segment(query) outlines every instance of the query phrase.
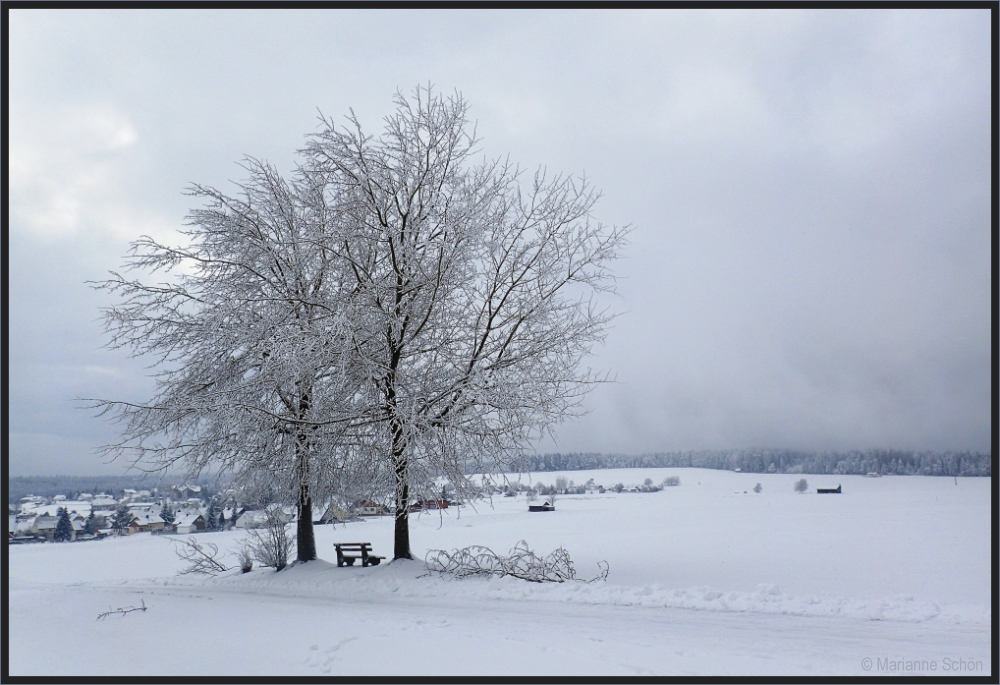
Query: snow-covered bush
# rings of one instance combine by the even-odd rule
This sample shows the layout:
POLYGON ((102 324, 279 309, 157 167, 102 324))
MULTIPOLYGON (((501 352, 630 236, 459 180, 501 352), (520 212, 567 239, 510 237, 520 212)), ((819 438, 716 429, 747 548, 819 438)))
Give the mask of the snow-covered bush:
POLYGON ((795 492, 802 493, 806 492, 808 485, 807 481, 804 477, 795 482, 794 487, 795 492))
POLYGON ((272 567, 279 571, 287 566, 289 556, 294 544, 295 536, 289 536, 284 522, 276 510, 267 510, 267 522, 264 528, 249 530, 248 544, 253 557, 265 567, 272 567))
POLYGON ((668 486, 677 486, 680 484, 680 480, 678 476, 671 476, 664 479, 661 485, 665 487, 668 486))
POLYGON ((253 566, 253 553, 246 541, 236 550, 236 554, 240 567, 242 573, 247 573, 251 571, 253 566))

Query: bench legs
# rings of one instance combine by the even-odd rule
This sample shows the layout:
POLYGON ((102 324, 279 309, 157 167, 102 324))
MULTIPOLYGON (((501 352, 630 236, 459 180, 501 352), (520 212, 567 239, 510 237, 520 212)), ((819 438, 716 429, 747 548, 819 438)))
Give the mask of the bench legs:
MULTIPOLYGON (((361 559, 363 567, 379 565, 382 557, 369 553, 367 544, 361 550, 359 556, 352 556, 345 554, 341 548, 337 546, 337 563, 338 567, 347 566, 353 566, 356 560, 361 559)), ((344 545, 344 547, 349 547, 349 545, 344 545)), ((356 551, 354 550, 346 550, 349 551, 356 551)))

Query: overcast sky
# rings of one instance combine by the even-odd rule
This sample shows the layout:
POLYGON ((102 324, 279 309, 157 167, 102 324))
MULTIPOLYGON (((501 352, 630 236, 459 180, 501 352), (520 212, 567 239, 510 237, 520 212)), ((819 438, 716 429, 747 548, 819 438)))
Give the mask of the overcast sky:
POLYGON ((605 223, 635 225, 630 247, 616 269, 622 280, 612 306, 623 314, 591 363, 618 378, 588 397, 589 417, 561 426, 557 443, 538 444, 539 451, 641 452, 762 447, 832 450, 879 448, 989 450, 991 442, 990 14, 988 10, 591 10, 191 11, 14 9, 9 14, 9 399, 10 475, 121 473, 122 465, 102 465, 92 449, 114 437, 113 427, 74 406, 73 397, 148 398, 152 388, 144 362, 104 350, 99 308, 108 301, 85 284, 119 266, 130 242, 145 233, 169 241, 193 204, 181 191, 193 181, 231 191, 245 153, 290 170, 307 134, 317 131, 317 111, 339 118, 353 108, 371 133, 379 130, 394 93, 430 81, 441 91, 459 90, 470 103, 485 155, 590 177, 603 194, 595 215, 605 223))

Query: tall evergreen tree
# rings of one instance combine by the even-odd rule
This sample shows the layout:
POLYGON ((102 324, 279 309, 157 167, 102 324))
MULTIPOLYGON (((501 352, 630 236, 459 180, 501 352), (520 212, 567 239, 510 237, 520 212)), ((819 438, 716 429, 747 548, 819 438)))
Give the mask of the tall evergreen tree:
POLYGON ((68 511, 61 506, 57 511, 57 522, 54 536, 54 540, 58 542, 71 541, 73 530, 68 511))
POLYGON ((220 529, 219 523, 221 512, 217 502, 214 498, 210 501, 207 514, 206 515, 206 528, 209 530, 215 530, 220 529))
POLYGON ((87 534, 92 535, 96 533, 97 529, 97 524, 96 515, 92 509, 86 520, 84 530, 87 534))
POLYGON ((119 535, 125 534, 134 517, 125 503, 120 503, 112 516, 111 525, 112 529, 119 535))
POLYGON ((165 502, 161 508, 160 516, 168 526, 173 523, 176 518, 176 515, 173 510, 171 506, 169 501, 165 501, 165 502))

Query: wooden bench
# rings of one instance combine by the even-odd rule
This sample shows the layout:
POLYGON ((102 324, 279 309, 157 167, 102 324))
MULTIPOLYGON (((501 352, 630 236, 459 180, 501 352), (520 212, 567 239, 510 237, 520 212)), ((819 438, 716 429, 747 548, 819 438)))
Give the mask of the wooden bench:
POLYGON ((337 563, 338 567, 347 566, 353 566, 355 561, 360 558, 364 567, 378 565, 384 557, 371 554, 371 543, 335 543, 335 547, 337 555, 337 563), (355 554, 345 554, 345 552, 350 553, 355 554))

